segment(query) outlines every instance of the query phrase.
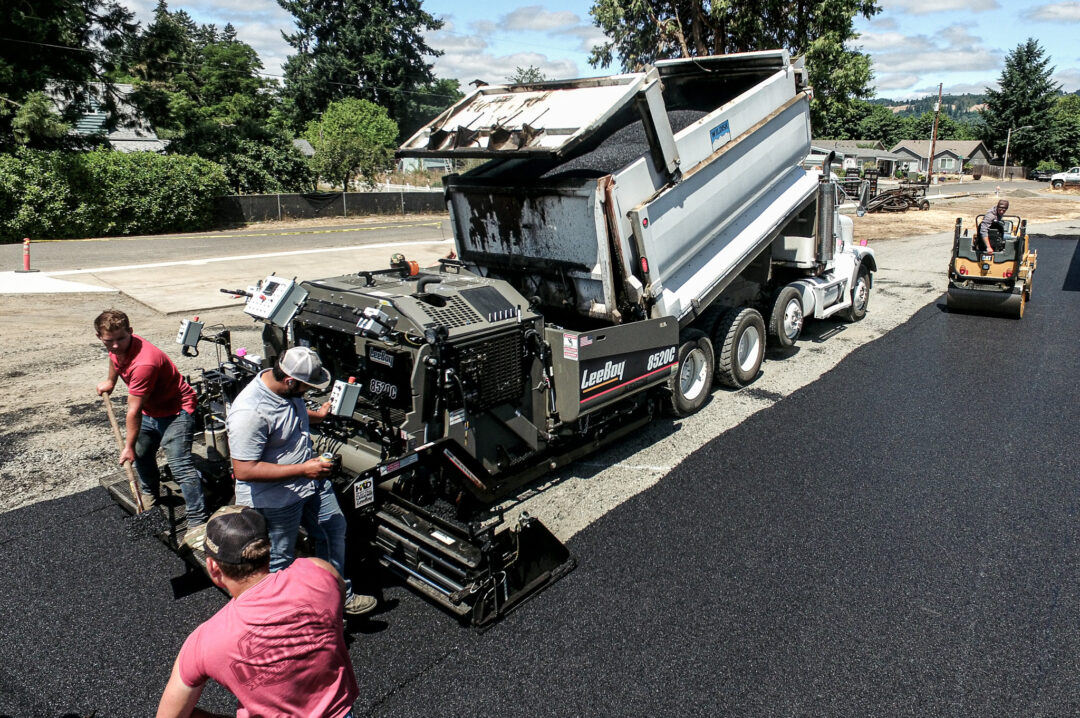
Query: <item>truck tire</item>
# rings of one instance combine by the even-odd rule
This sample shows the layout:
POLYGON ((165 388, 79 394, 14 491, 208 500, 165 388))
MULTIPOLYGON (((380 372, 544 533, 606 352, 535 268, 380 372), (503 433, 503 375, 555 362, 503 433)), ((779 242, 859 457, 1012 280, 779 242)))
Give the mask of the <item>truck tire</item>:
POLYGON ((857 322, 865 317, 868 305, 871 286, 870 271, 864 263, 859 266, 854 284, 851 290, 851 306, 838 315, 847 322, 857 322))
POLYGON ((1053 188, 1059 190, 1063 188, 1064 184, 1063 180, 1053 180, 1051 184, 1053 188))
POLYGON ((760 313, 752 308, 733 308, 724 316, 715 329, 714 343, 721 348, 716 365, 716 377, 718 382, 726 386, 738 388, 748 385, 757 377, 763 359, 766 333, 764 321, 760 313))
POLYGON ((788 349, 795 345, 803 327, 804 319, 801 296, 795 287, 789 285, 778 290, 774 295, 769 314, 768 335, 770 343, 779 348, 788 349))
POLYGON ((670 376, 668 383, 670 394, 670 413, 680 418, 696 413, 704 404, 710 393, 714 368, 714 353, 712 343, 702 331, 695 329, 687 329, 681 333, 677 366, 670 376))

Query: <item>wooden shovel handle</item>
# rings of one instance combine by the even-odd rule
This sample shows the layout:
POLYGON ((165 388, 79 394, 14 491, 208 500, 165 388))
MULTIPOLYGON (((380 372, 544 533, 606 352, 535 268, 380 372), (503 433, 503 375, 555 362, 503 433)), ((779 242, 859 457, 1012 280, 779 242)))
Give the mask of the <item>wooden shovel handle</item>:
MULTIPOLYGON (((136 508, 136 512, 140 514, 145 510, 142 499, 141 492, 138 488, 132 465, 127 460, 123 464, 129 481, 129 485, 136 508)), ((101 395, 111 424, 115 439, 119 450, 123 451, 124 445, 124 441, 110 401, 111 394, 107 392, 101 395)))

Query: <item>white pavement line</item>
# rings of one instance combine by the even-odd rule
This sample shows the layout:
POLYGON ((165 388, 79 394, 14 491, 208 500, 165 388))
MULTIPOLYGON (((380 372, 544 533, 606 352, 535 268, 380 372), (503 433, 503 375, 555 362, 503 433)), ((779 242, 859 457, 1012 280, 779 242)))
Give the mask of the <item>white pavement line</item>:
POLYGON ((47 274, 35 273, 19 273, 12 271, 0 272, 0 294, 45 293, 74 293, 101 292, 118 293, 116 289, 112 288, 56 279, 47 274))
POLYGON ((366 250, 371 249, 394 248, 414 246, 445 245, 453 242, 452 239, 406 242, 393 242, 369 244, 354 246, 297 250, 259 254, 255 254, 165 262, 114 266, 86 269, 53 271, 41 274, 45 276, 68 276, 81 274, 98 273, 178 266, 198 266, 215 263, 278 257, 366 250))

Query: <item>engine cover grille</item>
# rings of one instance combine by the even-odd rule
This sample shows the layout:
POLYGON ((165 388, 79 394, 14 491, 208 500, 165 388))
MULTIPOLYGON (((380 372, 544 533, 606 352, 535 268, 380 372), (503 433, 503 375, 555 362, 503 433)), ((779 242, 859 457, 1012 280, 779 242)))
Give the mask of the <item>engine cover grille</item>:
POLYGON ((522 333, 515 330, 475 343, 458 346, 458 371, 470 394, 470 409, 484 409, 514 400, 522 396, 524 381, 522 366, 522 333))

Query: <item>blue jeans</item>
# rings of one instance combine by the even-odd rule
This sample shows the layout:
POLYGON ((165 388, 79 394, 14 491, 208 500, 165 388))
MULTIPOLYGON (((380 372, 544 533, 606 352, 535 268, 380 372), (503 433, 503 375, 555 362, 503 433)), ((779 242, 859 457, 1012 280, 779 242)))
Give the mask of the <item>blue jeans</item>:
MULTIPOLYGON (((315 556, 328 562, 344 577, 344 569, 346 534, 346 522, 333 490, 332 482, 324 480, 316 493, 289 506, 269 508, 256 507, 266 520, 271 544, 270 571, 275 572, 288 567, 295 558, 295 546, 299 528, 302 524, 314 542, 315 556)), ((351 582, 346 578, 346 600, 352 595, 351 582)))
POLYGON ((140 432, 135 445, 135 465, 143 491, 157 497, 160 489, 160 476, 156 455, 159 447, 163 448, 173 477, 180 487, 187 509, 187 520, 189 528, 205 523, 207 518, 200 476, 193 463, 191 452, 194 422, 192 415, 183 410, 174 416, 154 418, 144 414, 141 418, 140 432))

